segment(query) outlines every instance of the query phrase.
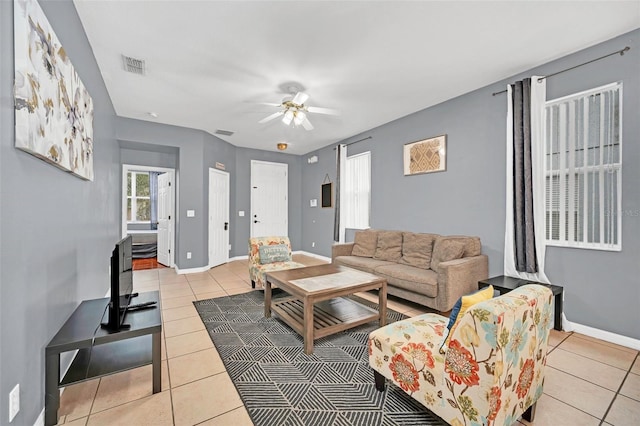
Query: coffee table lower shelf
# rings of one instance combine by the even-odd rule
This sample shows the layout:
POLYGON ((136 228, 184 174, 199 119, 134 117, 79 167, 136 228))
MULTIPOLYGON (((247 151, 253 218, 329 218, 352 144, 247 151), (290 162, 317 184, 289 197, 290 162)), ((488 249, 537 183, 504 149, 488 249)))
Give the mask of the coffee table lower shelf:
MULTIPOLYGON (((315 303, 313 309, 313 340, 342 331, 379 319, 379 315, 378 311, 347 298, 339 297, 315 303)), ((304 336, 304 303, 300 300, 293 298, 286 298, 273 303, 272 307, 272 311, 278 315, 280 319, 294 329, 295 331, 304 336)))

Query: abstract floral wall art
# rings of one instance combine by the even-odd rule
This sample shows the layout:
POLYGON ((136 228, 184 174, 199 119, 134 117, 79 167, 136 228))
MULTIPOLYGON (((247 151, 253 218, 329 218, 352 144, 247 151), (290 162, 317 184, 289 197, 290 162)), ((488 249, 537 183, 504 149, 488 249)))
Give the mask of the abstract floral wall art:
POLYGON ((36 0, 14 0, 15 86, 14 90, 15 102, 15 121, 16 147, 86 180, 93 180, 93 101, 74 68, 69 58, 36 0))

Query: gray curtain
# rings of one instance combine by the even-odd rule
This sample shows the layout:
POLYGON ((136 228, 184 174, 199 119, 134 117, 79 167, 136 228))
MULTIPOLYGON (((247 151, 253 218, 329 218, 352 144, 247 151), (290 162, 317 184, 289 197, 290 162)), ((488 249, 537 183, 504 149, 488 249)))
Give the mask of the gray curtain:
POLYGON ((157 225, 158 219, 158 175, 162 173, 159 172, 150 172, 149 175, 150 199, 150 223, 151 221, 150 230, 157 230, 158 224, 157 225))
POLYGON ((536 273, 538 269, 536 257, 533 206, 533 200, 531 154, 531 79, 525 79, 512 84, 513 122, 513 152, 514 214, 514 258, 517 271, 521 272, 536 273))
POLYGON ((341 167, 341 151, 343 147, 339 144, 336 150, 337 154, 336 171, 335 196, 334 224, 334 241, 339 243, 340 237, 340 195, 341 177, 340 173, 341 167))

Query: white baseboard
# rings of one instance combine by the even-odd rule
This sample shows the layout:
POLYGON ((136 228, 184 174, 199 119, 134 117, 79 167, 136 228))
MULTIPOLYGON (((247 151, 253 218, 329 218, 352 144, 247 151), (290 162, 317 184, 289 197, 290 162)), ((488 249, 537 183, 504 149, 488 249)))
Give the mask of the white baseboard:
POLYGON ((242 255, 240 256, 236 256, 229 259, 228 262, 239 260, 248 260, 248 255, 242 255))
POLYGON ((595 328, 573 322, 568 322, 570 328, 564 330, 569 331, 573 331, 588 336, 612 343, 631 348, 635 350, 640 350, 640 340, 595 328))
POLYGON ((300 254, 319 259, 329 262, 331 262, 331 258, 320 255, 314 253, 303 251, 294 251, 293 254, 300 254))
POLYGON ((201 267, 184 269, 179 269, 176 265, 175 270, 177 274, 186 274, 204 272, 208 271, 210 268, 209 266, 205 266, 201 267))

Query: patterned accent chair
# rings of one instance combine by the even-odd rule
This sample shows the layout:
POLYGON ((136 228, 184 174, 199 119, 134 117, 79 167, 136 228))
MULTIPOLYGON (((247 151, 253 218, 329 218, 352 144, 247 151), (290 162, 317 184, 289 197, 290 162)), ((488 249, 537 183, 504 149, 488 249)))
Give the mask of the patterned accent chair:
POLYGON ((249 267, 249 273, 252 285, 252 288, 263 288, 265 283, 265 274, 269 272, 304 267, 305 265, 292 260, 291 246, 289 238, 285 236, 270 236, 266 237, 254 237, 249 239, 248 245, 249 267), (282 246, 283 244, 287 249, 284 257, 280 257, 285 260, 279 260, 271 262, 267 262, 261 261, 260 252, 260 247, 265 246, 282 246))
POLYGON ((542 394, 549 333, 552 315, 551 302, 553 296, 548 288, 538 285, 525 285, 501 296, 475 304, 462 317, 447 347, 442 348, 449 319, 436 314, 425 314, 390 324, 371 333, 369 337, 369 364, 373 368, 377 390, 383 391, 387 378, 449 424, 458 426, 512 425, 521 417, 533 422, 536 402, 542 394))

